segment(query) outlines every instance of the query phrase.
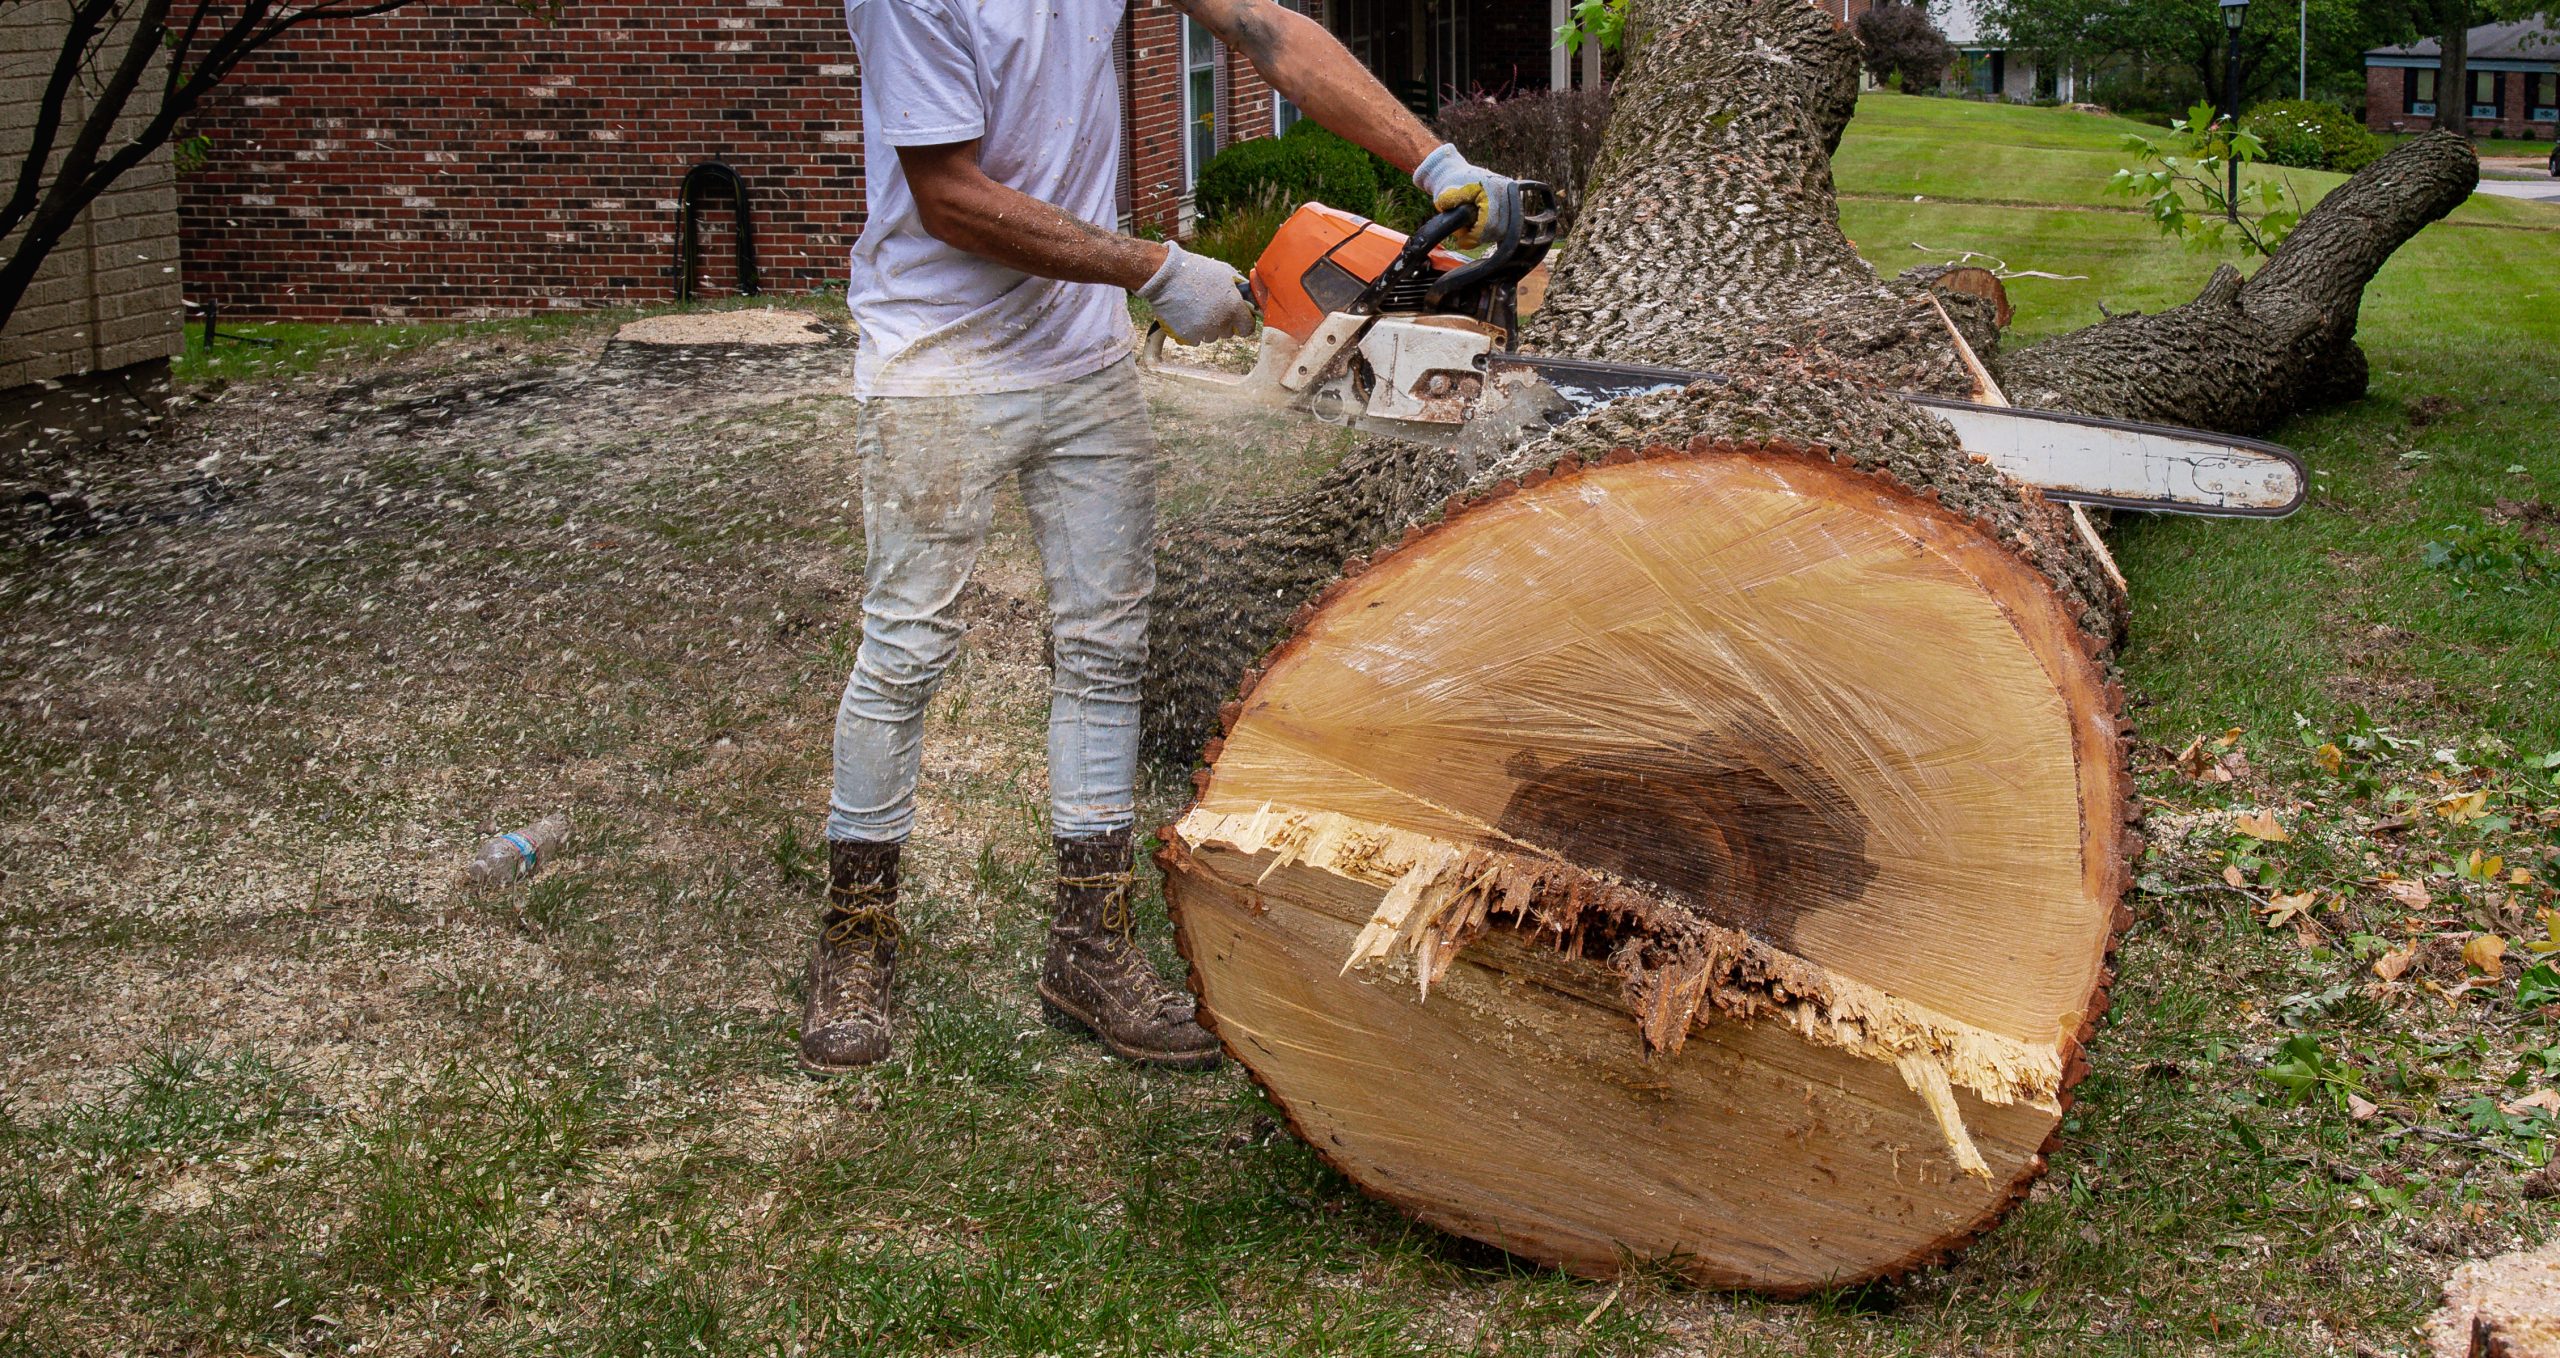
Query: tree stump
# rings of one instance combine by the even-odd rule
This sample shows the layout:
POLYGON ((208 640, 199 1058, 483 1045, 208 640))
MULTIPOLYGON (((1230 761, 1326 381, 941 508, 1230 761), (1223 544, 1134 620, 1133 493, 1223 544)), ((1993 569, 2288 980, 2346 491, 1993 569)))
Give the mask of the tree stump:
MULTIPOLYGON (((1731 381, 1618 402, 1552 431, 1483 417, 1456 451, 1365 441, 1307 495, 1178 527, 1162 545, 1148 696, 1152 747, 1187 752, 1216 710, 1197 802, 1168 831, 1157 863, 1205 1018, 1313 1148, 1364 1189, 1437 1226, 1590 1275, 1658 1259, 1702 1282, 1793 1293, 1887 1276, 1947 1252, 1993 1224, 2042 1170, 2105 997, 2133 838, 2121 695, 2109 671, 2126 604, 2102 554, 2063 511, 1964 456, 1947 427, 1882 388, 1969 395, 1978 383, 1958 333, 1998 372, 1993 300, 1875 276, 1838 230, 1827 161, 1855 102, 1855 43, 1805 0, 1635 0, 1630 59, 1584 218, 1524 339, 1533 350, 1720 371, 1731 381)), ((2210 330, 2172 314, 2074 335, 2094 372, 2128 371, 2119 352, 2184 352, 2217 394, 2245 367, 2307 400, 2343 393, 2354 297, 2391 246, 2446 209, 2461 166, 2422 140, 2336 193, 2301 228, 2337 266, 2290 265, 2232 344, 2287 348, 2291 363, 2215 360, 2210 330)), ((2026 365, 2040 404, 2070 408, 2075 366, 2026 365)), ((2167 379, 2137 374, 2090 390, 2157 408, 2167 379)), ((2252 295, 2219 280, 2195 306, 2248 311, 2252 295)), ((2268 404, 2206 401, 2250 420, 2268 404)))

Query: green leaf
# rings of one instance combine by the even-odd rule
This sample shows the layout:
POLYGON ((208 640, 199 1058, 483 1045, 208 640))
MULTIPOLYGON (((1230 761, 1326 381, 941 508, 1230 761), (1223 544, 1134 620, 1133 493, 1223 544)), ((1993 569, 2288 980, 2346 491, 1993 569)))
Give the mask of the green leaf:
POLYGON ((2560 970, 2548 962, 2538 962, 2524 969, 2518 977, 2517 1005, 2519 1012, 2530 1012, 2560 999, 2560 970))

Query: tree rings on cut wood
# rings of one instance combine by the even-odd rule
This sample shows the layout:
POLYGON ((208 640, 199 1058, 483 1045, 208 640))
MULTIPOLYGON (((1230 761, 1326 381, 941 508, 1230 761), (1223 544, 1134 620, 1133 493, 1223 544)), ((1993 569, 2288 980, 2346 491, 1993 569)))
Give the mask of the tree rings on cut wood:
POLYGON ((2103 994, 2124 884, 2121 708, 2081 601, 2035 566, 2025 523, 2056 515, 2010 490, 2008 520, 1850 461, 1774 439, 1598 449, 1489 486, 1324 593, 1235 706, 1196 803, 1166 836, 1166 892, 1207 1018, 1312 1146, 1364 1188, 1434 1225, 1589 1275, 1660 1259, 1701 1282, 1793 1293, 1890 1274, 1936 1257, 1992 1224, 2040 1171, 2103 994))

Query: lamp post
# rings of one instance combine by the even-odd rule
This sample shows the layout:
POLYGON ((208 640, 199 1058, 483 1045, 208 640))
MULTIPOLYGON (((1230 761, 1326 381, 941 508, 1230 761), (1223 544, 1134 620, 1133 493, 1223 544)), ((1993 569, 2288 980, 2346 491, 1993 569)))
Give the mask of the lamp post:
MULTIPOLYGON (((2240 34, 2249 0, 2219 0, 2219 10, 2229 36, 2226 70, 2226 114, 2231 122, 2230 135, 2235 138, 2239 130, 2240 64, 2240 34)), ((2226 204, 2229 220, 2235 224, 2239 221, 2238 202, 2238 160, 2233 148, 2227 146, 2228 183, 2226 204)))

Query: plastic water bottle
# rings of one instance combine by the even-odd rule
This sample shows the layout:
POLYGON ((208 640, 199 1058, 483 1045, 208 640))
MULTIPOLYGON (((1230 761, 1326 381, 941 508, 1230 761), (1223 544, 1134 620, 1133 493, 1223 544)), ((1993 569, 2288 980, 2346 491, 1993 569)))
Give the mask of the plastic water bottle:
POLYGON ((559 853, 569 836, 569 823, 564 816, 553 814, 524 829, 495 836, 481 845, 465 874, 473 887, 482 890, 494 890, 536 873, 559 853))

